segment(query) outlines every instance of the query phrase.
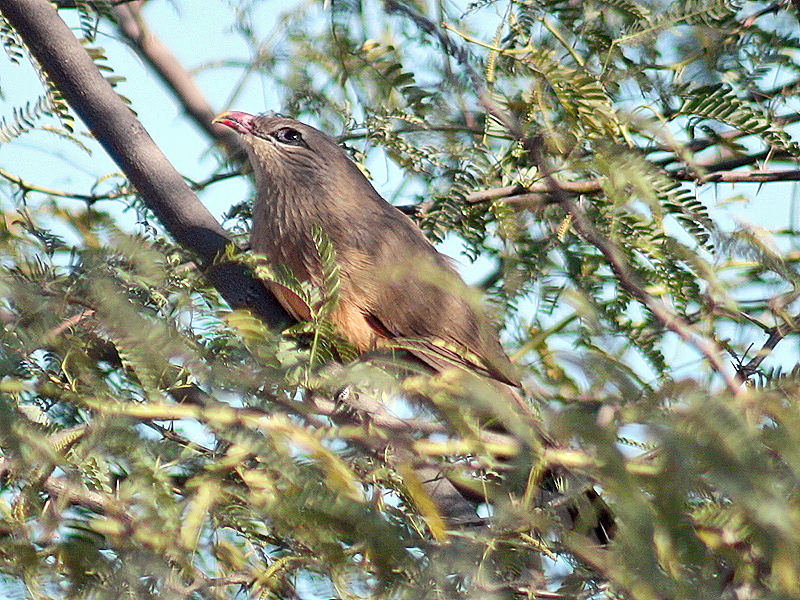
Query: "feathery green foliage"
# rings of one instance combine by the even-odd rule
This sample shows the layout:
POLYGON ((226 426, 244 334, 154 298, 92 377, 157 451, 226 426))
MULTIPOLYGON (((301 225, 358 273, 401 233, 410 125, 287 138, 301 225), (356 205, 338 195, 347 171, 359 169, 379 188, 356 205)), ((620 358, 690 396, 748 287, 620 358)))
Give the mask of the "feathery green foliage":
MULTIPOLYGON (((291 6, 268 37, 248 18, 263 2, 233 2, 234 32, 250 50, 254 64, 229 63, 232 97, 251 83, 278 93, 281 109, 343 138, 360 164, 377 155, 404 171, 398 202, 416 205, 415 218, 434 241, 458 235, 468 257, 490 265, 481 286, 509 353, 523 372, 520 406, 507 391, 457 371, 433 378, 403 356, 357 356, 327 320, 345 282, 326 232, 313 232, 323 272, 320 287, 300 282, 280 266, 231 251, 224 259, 246 263, 262 281, 279 284, 307 305, 311 319, 278 333, 248 312, 227 309, 190 256, 148 227, 135 235, 113 220, 92 188, 81 211, 63 192, 17 177, 13 159, 0 171, 0 471, 0 583, 13 595, 35 598, 628 598, 800 598, 800 380, 798 376, 798 243, 794 220, 750 224, 734 212, 754 194, 771 195, 773 181, 797 180, 798 15, 793 4, 696 0, 684 2, 630 0, 443 3, 339 1, 291 6), (613 540, 601 547, 592 532, 588 489, 599 493, 617 520, 613 540), (441 499, 449 484, 484 515, 492 526, 464 526, 441 499), (725 203, 723 182, 749 182, 760 184, 725 203)), ((63 140, 85 144, 60 96, 34 64, 44 86, 40 95, 4 111, 0 134, 8 150, 55 117, 63 140)), ((59 2, 92 45, 99 31, 113 32, 113 2, 59 2)), ((0 18, 0 40, 16 69, 28 55, 16 31, 0 18)), ((119 68, 86 43, 88 53, 115 84, 119 68)), ((250 213, 246 202, 229 212, 243 231, 250 213)), ((124 184, 107 198, 128 197, 124 184)))

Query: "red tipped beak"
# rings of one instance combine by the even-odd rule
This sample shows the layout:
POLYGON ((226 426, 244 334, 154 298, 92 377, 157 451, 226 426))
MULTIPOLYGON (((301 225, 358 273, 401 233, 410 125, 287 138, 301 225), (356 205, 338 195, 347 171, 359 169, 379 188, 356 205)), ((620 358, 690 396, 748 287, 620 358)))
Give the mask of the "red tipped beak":
POLYGON ((255 117, 252 115, 244 112, 236 111, 228 111, 216 116, 212 121, 212 123, 218 123, 231 128, 240 133, 245 134, 253 133, 253 122, 255 117))

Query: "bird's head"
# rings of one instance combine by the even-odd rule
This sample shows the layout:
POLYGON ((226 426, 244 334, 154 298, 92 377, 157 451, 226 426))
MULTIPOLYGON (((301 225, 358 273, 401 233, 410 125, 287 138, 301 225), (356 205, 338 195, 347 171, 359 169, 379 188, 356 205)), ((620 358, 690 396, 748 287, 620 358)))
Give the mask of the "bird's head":
POLYGON ((354 189, 365 185, 371 187, 347 154, 328 136, 313 127, 290 118, 268 114, 254 115, 237 111, 229 111, 216 117, 213 122, 227 126, 240 133, 247 149, 256 179, 258 189, 275 198, 282 198, 294 202, 308 199, 317 202, 331 201, 331 198, 352 198, 354 189), (343 186, 351 186, 350 193, 344 193, 343 186))

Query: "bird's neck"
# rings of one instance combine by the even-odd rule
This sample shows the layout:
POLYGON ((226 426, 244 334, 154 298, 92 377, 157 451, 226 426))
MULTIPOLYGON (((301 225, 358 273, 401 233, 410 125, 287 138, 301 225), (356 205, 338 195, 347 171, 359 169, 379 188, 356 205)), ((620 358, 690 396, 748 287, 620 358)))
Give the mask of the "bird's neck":
MULTIPOLYGON (((289 268, 295 277, 302 281, 315 281, 320 270, 319 255, 313 239, 314 225, 325 221, 315 206, 321 200, 313 199, 297 198, 278 193, 276 194, 263 194, 256 198, 253 213, 251 240, 251 247, 254 252, 264 255, 275 266, 283 265, 289 268)), ((275 189, 286 190, 292 188, 285 186, 270 186, 266 188, 259 185, 259 189, 275 189)))

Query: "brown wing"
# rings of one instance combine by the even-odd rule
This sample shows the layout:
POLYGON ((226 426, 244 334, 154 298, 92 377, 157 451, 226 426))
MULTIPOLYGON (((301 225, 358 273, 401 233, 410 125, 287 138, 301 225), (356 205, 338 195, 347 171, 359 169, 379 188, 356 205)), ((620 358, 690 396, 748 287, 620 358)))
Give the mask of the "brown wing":
POLYGON ((349 277, 353 290, 353 297, 379 337, 391 336, 394 345, 408 349, 421 360, 437 370, 459 365, 511 385, 519 385, 519 379, 512 364, 503 350, 494 327, 484 312, 474 291, 469 289, 444 256, 438 252, 410 219, 387 204, 390 212, 369 220, 381 224, 370 241, 369 253, 363 252, 359 258, 347 257, 350 262, 357 260, 369 261, 371 268, 353 269, 349 277))
POLYGON ((381 329, 391 332, 393 345, 407 349, 424 362, 439 371, 456 366, 463 366, 478 373, 514 386, 519 385, 519 380, 513 366, 503 350, 495 332, 485 315, 474 310, 469 302, 458 297, 458 292, 469 292, 462 283, 463 289, 449 290, 415 281, 410 276, 403 284, 385 286, 376 305, 368 313, 369 319, 380 324, 381 329))
POLYGON ((286 311, 290 313, 297 321, 309 321, 311 318, 311 311, 308 305, 296 294, 287 288, 273 281, 270 281, 265 283, 269 290, 276 298, 286 311))

